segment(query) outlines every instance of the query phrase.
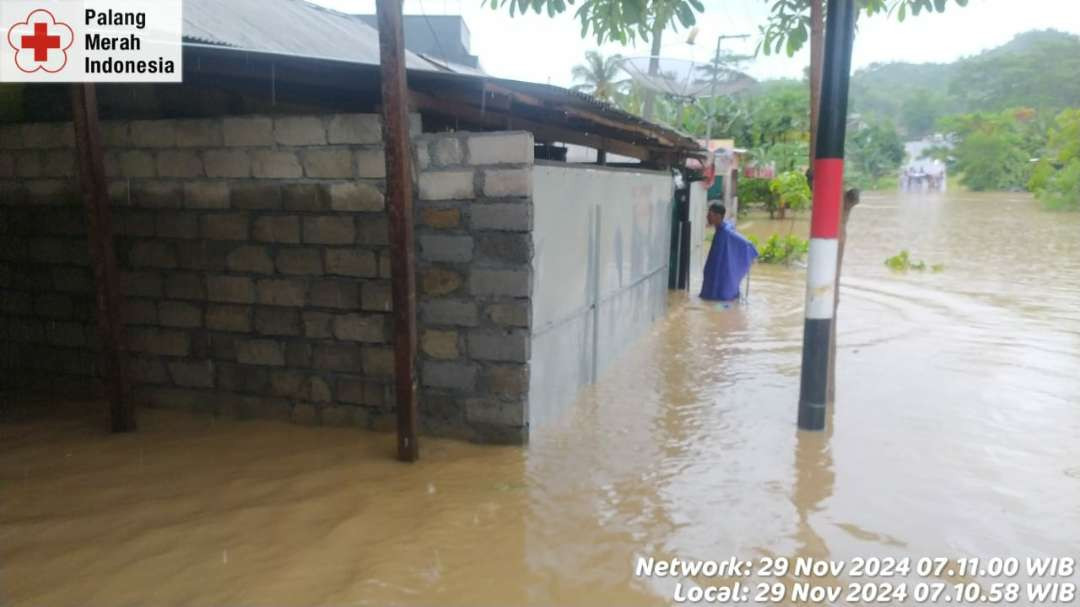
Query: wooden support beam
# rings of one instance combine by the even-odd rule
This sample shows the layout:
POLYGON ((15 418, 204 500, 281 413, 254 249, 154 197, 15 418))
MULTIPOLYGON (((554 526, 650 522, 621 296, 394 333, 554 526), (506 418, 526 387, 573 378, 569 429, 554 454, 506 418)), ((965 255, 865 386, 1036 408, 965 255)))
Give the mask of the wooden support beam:
POLYGON ((386 165, 386 188, 389 217, 394 331, 394 360, 397 414, 397 443, 399 460, 411 462, 419 458, 417 436, 417 387, 415 362, 417 341, 414 238, 413 231, 412 176, 408 127, 408 108, 402 16, 402 0, 377 0, 376 5, 379 36, 383 129, 386 165))
MULTIPOLYGON (((512 122, 514 128, 532 132, 538 140, 557 141, 582 145, 641 160, 648 160, 652 158, 651 147, 632 144, 569 128, 540 123, 513 115, 512 122)), ((411 98, 416 107, 422 110, 450 117, 455 117, 476 124, 492 128, 505 129, 512 116, 488 109, 485 110, 441 97, 437 97, 412 90, 411 98)))
POLYGON ((128 432, 136 429, 135 408, 130 400, 124 358, 123 333, 119 287, 119 274, 116 261, 109 200, 103 160, 102 137, 99 120, 95 84, 74 84, 72 88, 73 119, 81 188, 88 219, 88 243, 96 290, 96 316, 101 345, 100 359, 106 394, 110 408, 110 429, 114 432, 128 432))
MULTIPOLYGON (((586 129, 588 134, 646 149, 667 149, 672 146, 666 142, 659 142, 644 129, 633 127, 602 118, 597 122, 588 115, 581 115, 574 110, 550 107, 541 100, 531 96, 518 94, 487 83, 481 94, 457 91, 449 89, 427 94, 441 102, 443 108, 478 109, 482 113, 497 112, 514 121, 516 128, 524 128, 520 121, 547 126, 558 124, 566 131, 581 131, 586 129), (514 102, 523 101, 517 104, 523 111, 515 111, 514 102)), ((600 147, 586 143, 591 147, 600 147)))

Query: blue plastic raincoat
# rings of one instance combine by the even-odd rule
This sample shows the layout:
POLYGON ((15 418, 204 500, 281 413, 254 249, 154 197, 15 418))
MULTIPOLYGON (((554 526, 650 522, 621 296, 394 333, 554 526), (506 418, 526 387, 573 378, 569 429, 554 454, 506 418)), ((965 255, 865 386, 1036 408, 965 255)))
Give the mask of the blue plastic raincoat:
POLYGON ((705 265, 701 298, 709 300, 729 301, 739 298, 741 282, 748 272, 752 263, 758 256, 758 252, 752 243, 743 236, 737 233, 732 225, 725 221, 716 230, 705 265))

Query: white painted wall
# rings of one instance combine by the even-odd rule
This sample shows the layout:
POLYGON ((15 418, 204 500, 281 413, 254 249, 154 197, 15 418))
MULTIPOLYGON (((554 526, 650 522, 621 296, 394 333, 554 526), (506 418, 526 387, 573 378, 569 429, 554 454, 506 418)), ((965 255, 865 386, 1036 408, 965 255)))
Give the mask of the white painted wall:
POLYGON ((689 220, 691 224, 691 238, 689 280, 691 293, 696 295, 700 290, 704 269, 704 265, 708 250, 705 240, 708 204, 707 197, 707 190, 701 181, 690 184, 689 220))
POLYGON ((533 305, 529 407, 532 426, 558 416, 573 401, 581 387, 591 382, 666 311, 673 185, 670 173, 649 171, 539 164, 534 168, 533 189, 534 216, 533 305))

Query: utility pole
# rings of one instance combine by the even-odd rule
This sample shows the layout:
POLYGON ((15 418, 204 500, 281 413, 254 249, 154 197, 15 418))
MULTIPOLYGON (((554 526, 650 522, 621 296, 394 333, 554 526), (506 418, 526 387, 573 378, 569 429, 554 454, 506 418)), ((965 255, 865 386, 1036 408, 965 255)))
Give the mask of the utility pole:
POLYGON ((823 81, 814 166, 813 201, 808 262, 805 318, 798 412, 798 428, 806 430, 824 430, 826 423, 826 415, 830 351, 833 338, 834 308, 843 192, 844 158, 848 96, 856 11, 854 0, 828 0, 823 81))
MULTIPOLYGON (((730 39, 742 39, 749 38, 749 35, 744 34, 742 35, 721 35, 717 37, 717 41, 713 66, 712 78, 710 90, 710 97, 715 97, 716 93, 716 86, 720 68, 721 54, 721 47, 723 40, 730 39)), ((713 123, 713 116, 711 112, 707 115, 706 138, 706 148, 708 147, 708 143, 711 139, 713 123)))
POLYGON ((408 111, 402 11, 402 0, 377 0, 376 7, 379 34, 383 129, 391 259, 393 319, 394 323, 394 369, 397 413, 397 436, 398 458, 409 463, 419 458, 417 438, 417 387, 415 361, 417 336, 412 193, 412 176, 408 127, 408 111))
MULTIPOLYGON (((717 81, 721 67, 721 46, 723 41, 727 39, 742 39, 749 38, 749 35, 742 34, 740 35, 718 35, 717 40, 714 60, 712 64, 712 75, 710 89, 710 98, 715 98, 717 81)), ((733 193, 732 178, 732 173, 730 169, 722 178, 724 205, 730 205, 733 193)), ((712 111, 707 111, 705 147, 708 152, 711 141, 714 117, 712 111)), ((710 153, 706 156, 712 164, 712 168, 715 168, 715 156, 710 153)), ((732 220, 735 220, 736 213, 732 213, 732 220)))

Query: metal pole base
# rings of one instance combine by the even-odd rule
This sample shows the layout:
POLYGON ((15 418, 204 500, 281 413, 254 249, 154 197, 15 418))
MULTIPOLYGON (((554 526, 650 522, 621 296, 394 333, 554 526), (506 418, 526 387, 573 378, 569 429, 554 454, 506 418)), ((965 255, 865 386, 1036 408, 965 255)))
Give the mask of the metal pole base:
POLYGON ((800 401, 798 413, 798 426, 800 430, 819 431, 824 431, 826 424, 826 413, 827 409, 825 404, 812 403, 800 401))

